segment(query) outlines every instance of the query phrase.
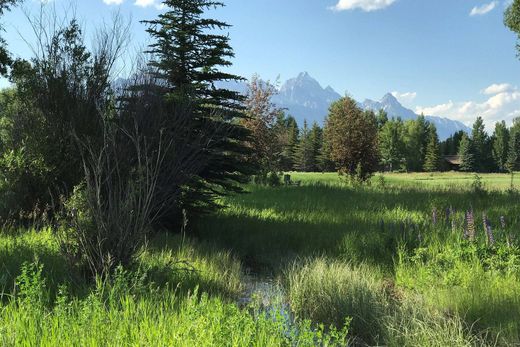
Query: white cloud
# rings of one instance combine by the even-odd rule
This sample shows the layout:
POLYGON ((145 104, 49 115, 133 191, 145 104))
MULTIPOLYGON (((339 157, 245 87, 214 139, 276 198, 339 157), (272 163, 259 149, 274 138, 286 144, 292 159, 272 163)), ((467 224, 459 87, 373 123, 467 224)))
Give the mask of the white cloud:
POLYGON ((442 116, 461 121, 467 125, 471 125, 475 120, 477 116, 481 116, 484 120, 488 131, 492 131, 496 122, 504 120, 510 124, 514 118, 520 116, 520 91, 515 87, 508 84, 494 84, 480 92, 488 96, 487 100, 481 102, 473 101, 456 102, 450 101, 448 103, 426 107, 417 107, 415 112, 430 115, 442 116))
POLYGON ((360 9, 367 12, 379 10, 383 9, 393 4, 397 0, 339 0, 337 4, 330 8, 337 11, 349 10, 360 9))
POLYGON ((512 90, 513 88, 510 84, 504 83, 500 84, 493 84, 488 87, 482 91, 483 94, 488 95, 494 95, 512 90))
POLYGON ((394 97, 398 99, 399 102, 405 104, 409 104, 413 102, 416 98, 417 97, 417 93, 415 92, 408 92, 402 93, 395 91, 391 93, 394 97))
POLYGON ((125 1, 123 0, 103 0, 104 3, 108 5, 119 5, 123 3, 125 1))
POLYGON ((134 5, 145 8, 150 6, 154 6, 156 9, 160 10, 164 8, 164 5, 161 0, 136 0, 134 3, 134 5))
POLYGON ((470 16, 484 15, 490 12, 495 9, 498 4, 498 1, 492 1, 492 2, 478 6, 473 7, 473 8, 470 13, 470 16))

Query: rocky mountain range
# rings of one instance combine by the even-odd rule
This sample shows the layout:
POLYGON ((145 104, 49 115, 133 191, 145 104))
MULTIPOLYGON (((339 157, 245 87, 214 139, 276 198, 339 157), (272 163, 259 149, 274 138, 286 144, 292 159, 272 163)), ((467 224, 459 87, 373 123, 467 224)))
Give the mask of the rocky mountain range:
MULTIPOLYGON (((274 104, 287 110, 287 113, 295 117, 299 124, 302 125, 305 119, 310 124, 315 121, 322 125, 331 103, 341 98, 341 95, 329 86, 323 88, 317 80, 310 76, 307 72, 303 72, 296 77, 288 80, 282 85, 277 94, 273 99, 274 104)), ((387 112, 389 118, 400 118, 404 120, 416 119, 418 116, 415 112, 403 106, 392 94, 388 93, 379 101, 367 99, 358 105, 364 110, 370 110, 377 112, 382 109, 387 112)), ((461 130, 469 133, 472 130, 459 121, 453 120, 435 115, 425 115, 426 119, 435 125, 440 139, 444 140, 454 133, 461 130)), ((223 87, 238 91, 245 94, 247 91, 247 85, 243 83, 228 82, 221 85, 223 87)))

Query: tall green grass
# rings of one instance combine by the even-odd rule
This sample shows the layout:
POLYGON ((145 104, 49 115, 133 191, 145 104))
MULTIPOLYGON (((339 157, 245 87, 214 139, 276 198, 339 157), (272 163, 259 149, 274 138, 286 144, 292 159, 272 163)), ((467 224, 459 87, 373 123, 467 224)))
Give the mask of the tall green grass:
POLYGON ((281 315, 268 314, 253 307, 248 310, 241 310, 234 304, 195 291, 186 295, 179 294, 175 290, 154 288, 136 280, 133 274, 119 270, 113 279, 103 283, 99 282, 91 293, 84 299, 70 298, 65 289, 61 290, 54 303, 49 303, 45 295, 45 283, 38 266, 25 265, 19 280, 20 291, 2 310, 0 316, 0 345, 5 346, 252 346, 310 346, 319 345, 328 346, 345 345, 347 329, 326 334, 321 330, 311 329, 310 323, 293 324, 281 315))
POLYGON ((518 247, 520 238, 520 194, 507 192, 501 176, 484 176, 485 193, 471 188, 471 175, 457 174, 427 175, 385 175, 384 185, 376 178, 370 187, 351 187, 330 174, 293 174, 293 179, 302 181, 301 186, 272 188, 249 185, 250 194, 224 197, 225 208, 188 226, 190 237, 162 233, 150 240, 130 269, 119 269, 113 278, 92 282, 78 269, 68 267, 52 229, 0 232, 0 345, 13 346, 45 345, 230 346, 299 346, 360 344, 398 346, 511 346, 520 344, 520 251, 518 247), (271 282, 278 278, 282 288, 270 294, 278 297, 257 301, 251 288, 262 291, 264 286, 255 283, 271 282), (473 243, 464 238, 464 211, 474 212, 477 237, 473 243), (491 223, 496 243, 487 246, 482 219, 484 212, 491 223), (506 228, 501 227, 500 216, 505 216, 506 228))
POLYGON ((475 330, 460 317, 447 315, 437 308, 429 306, 414 296, 400 291, 390 280, 383 280, 379 272, 364 265, 355 266, 335 260, 318 258, 296 263, 288 269, 287 277, 289 302, 297 315, 327 324, 339 324, 346 319, 351 319, 351 331, 357 344, 365 345, 410 346, 486 346, 496 344, 492 336, 488 340, 487 332, 475 330))

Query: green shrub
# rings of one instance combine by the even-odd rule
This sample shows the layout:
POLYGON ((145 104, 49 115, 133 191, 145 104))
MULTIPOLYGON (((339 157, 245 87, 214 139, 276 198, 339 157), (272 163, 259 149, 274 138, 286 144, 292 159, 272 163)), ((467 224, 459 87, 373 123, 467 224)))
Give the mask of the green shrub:
POLYGON ((31 158, 23 147, 15 150, 9 150, 4 152, 0 158, 0 217, 4 222, 10 218, 17 219, 34 219, 42 216, 32 216, 31 213, 34 212, 37 202, 45 204, 51 201, 47 199, 40 201, 45 197, 49 198, 48 193, 48 187, 50 183, 47 177, 49 169, 41 158, 31 158))
POLYGON ((280 175, 276 172, 269 172, 267 175, 267 185, 271 186, 272 187, 277 187, 281 185, 281 179, 280 175))

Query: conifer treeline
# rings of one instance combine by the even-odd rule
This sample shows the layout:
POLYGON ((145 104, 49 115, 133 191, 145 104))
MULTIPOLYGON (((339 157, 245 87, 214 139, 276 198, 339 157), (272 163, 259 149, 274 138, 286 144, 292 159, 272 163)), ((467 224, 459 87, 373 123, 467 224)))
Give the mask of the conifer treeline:
MULTIPOLYGON (((470 135, 460 130, 442 142, 439 139, 435 125, 427 121, 423 115, 414 120, 389 119, 387 113, 382 110, 376 114, 371 111, 363 111, 367 117, 375 121, 378 129, 376 151, 379 155, 379 170, 399 172, 425 172, 446 171, 456 169, 469 172, 508 172, 520 169, 520 119, 515 121, 509 129, 504 121, 498 122, 492 135, 488 135, 485 130, 483 118, 477 117, 470 135), (455 165, 450 165, 446 158, 450 156, 455 165)), ((248 107, 249 122, 257 122, 255 127, 245 126, 252 130, 253 139, 263 138, 265 145, 270 149, 258 150, 258 144, 254 146, 256 154, 269 152, 269 156, 261 155, 257 159, 265 171, 285 171, 324 172, 335 171, 337 167, 332 158, 323 128, 317 123, 310 124, 306 121, 299 127, 294 117, 287 114, 285 110, 277 108, 269 99, 275 94, 275 88, 267 82, 262 82, 256 75, 249 86, 248 107)))

